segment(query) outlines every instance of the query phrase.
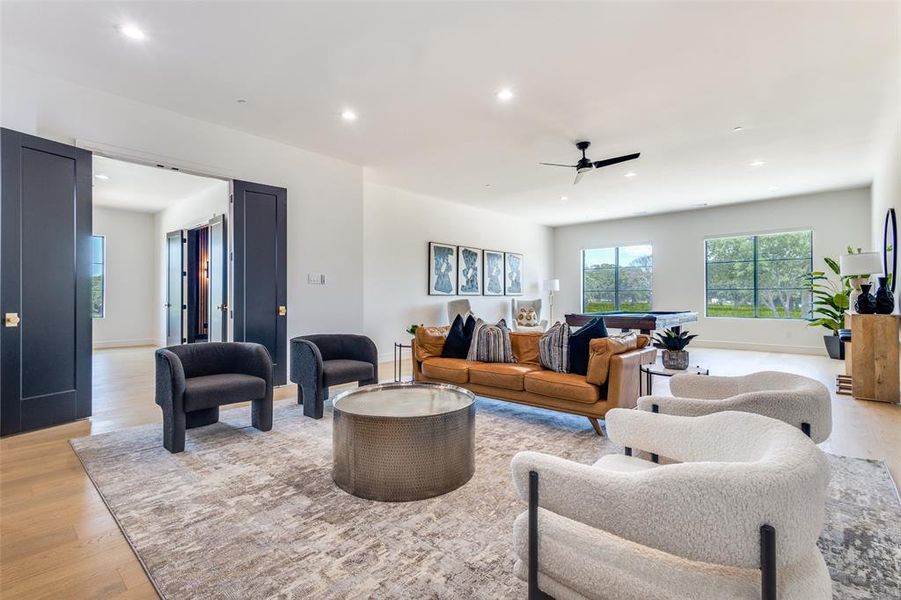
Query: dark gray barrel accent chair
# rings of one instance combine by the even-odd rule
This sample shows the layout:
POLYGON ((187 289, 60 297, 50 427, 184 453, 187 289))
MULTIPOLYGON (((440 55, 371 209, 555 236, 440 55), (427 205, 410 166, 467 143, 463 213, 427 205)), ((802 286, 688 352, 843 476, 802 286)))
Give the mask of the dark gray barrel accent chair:
POLYGON ((172 453, 184 451, 186 429, 212 424, 219 420, 219 406, 246 401, 252 402, 252 426, 262 431, 269 431, 272 427, 273 393, 273 369, 271 357, 263 345, 252 343, 222 342, 188 344, 158 349, 155 354, 156 370, 156 403, 162 408, 164 425, 164 447, 172 453))
POLYGON ((324 401, 329 397, 328 386, 350 383, 355 381, 362 385, 374 384, 378 382, 378 355, 376 347, 371 339, 363 335, 345 334, 321 334, 295 337, 291 339, 291 351, 290 380, 297 384, 297 402, 304 405, 303 411, 306 416, 318 419, 322 417, 324 401))

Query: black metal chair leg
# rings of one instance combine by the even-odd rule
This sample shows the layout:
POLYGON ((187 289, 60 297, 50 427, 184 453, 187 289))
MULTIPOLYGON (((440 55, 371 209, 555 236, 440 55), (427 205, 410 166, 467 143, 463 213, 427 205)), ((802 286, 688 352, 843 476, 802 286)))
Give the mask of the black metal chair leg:
POLYGON ((765 524, 760 527, 760 553, 761 575, 761 596, 762 600, 777 600, 777 594, 776 539, 776 533, 774 528, 770 525, 765 524))
MULTIPOLYGON (((653 453, 651 455, 651 461, 655 463, 659 463, 659 457, 657 454, 653 453)), ((659 413, 659 405, 655 403, 653 404, 652 405, 652 412, 655 413, 659 413)))
POLYGON ((528 596, 529 600, 539 600, 541 592, 538 587, 538 484, 539 478, 538 473, 530 470, 529 475, 528 529, 528 596))

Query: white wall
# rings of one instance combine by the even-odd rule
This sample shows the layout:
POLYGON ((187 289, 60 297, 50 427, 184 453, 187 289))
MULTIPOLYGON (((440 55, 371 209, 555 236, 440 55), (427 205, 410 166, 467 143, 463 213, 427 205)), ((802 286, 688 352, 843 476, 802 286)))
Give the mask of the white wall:
POLYGON ((2 126, 68 143, 91 143, 122 150, 115 154, 156 158, 182 168, 288 188, 288 336, 317 331, 361 331, 363 327, 363 214, 362 167, 127 99, 56 79, 44 78, 21 70, 3 67, 2 126), (328 284, 324 286, 306 286, 307 272, 326 273, 328 284))
POLYGON ((165 345, 166 333, 166 310, 164 306, 167 295, 167 254, 166 233, 180 229, 189 229, 207 222, 215 215, 229 214, 229 183, 223 180, 218 182, 212 187, 199 194, 182 199, 166 209, 154 214, 154 248, 153 253, 155 269, 153 295, 155 308, 153 312, 155 337, 159 345, 165 345))
MULTIPOLYGON (((428 242, 433 241, 498 250, 524 253, 524 299, 547 297, 541 291, 541 282, 550 276, 553 239, 552 228, 533 224, 495 212, 477 209, 380 185, 365 183, 364 191, 364 331, 375 341, 383 360, 391 359, 394 342, 410 340, 404 330, 412 323, 434 325, 447 324, 446 304, 450 297, 428 296, 428 242)), ((475 313, 488 321, 510 316, 510 297, 473 296, 469 298, 475 313)))
POLYGON ((105 316, 101 319, 93 319, 93 346, 99 348, 156 344, 154 300, 155 296, 154 253, 154 214, 119 210, 94 206, 93 213, 93 234, 105 236, 105 316))
MULTIPOLYGON (((901 121, 899 121, 883 154, 875 175, 871 189, 872 193, 872 238, 873 249, 881 252, 883 240, 885 215, 889 208, 894 208, 896 213, 896 219, 901 220, 901 121)), ((896 294, 896 308, 899 301, 900 294, 896 294)))
POLYGON ((705 286, 704 239, 722 235, 806 229, 814 230, 814 266, 822 265, 823 256, 839 256, 848 245, 866 248, 871 246, 870 192, 867 187, 645 217, 560 227, 555 229, 555 274, 561 281, 560 308, 563 313, 580 311, 581 273, 581 250, 588 248, 598 248, 649 242, 653 244, 654 266, 653 276, 654 308, 658 310, 690 310, 699 312, 699 322, 687 328, 701 336, 693 343, 715 347, 812 353, 823 354, 822 328, 809 328, 804 322, 767 319, 704 318, 705 286))

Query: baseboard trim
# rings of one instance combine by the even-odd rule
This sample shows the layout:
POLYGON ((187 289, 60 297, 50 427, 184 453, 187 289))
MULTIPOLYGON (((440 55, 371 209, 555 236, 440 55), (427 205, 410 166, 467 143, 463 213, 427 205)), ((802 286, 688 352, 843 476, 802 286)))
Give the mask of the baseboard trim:
POLYGON ((689 348, 689 352, 691 347, 753 351, 796 354, 815 355, 826 356, 826 349, 822 346, 801 346, 777 344, 769 344, 727 341, 719 340, 695 339, 689 348))
POLYGON ((95 341, 92 345, 93 349, 99 349, 120 348, 144 346, 150 346, 159 347, 158 340, 151 338, 147 338, 145 339, 121 340, 95 341))

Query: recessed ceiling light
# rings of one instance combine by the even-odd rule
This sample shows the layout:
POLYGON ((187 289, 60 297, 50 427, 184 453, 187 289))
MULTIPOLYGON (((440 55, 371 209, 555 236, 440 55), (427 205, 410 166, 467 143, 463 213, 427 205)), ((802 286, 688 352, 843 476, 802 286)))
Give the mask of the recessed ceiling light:
POLYGON ((246 104, 247 102, 247 100, 242 98, 240 98, 235 101, 239 104, 246 104))
POLYGON ((562 196, 561 195, 560 200, 564 202, 569 200, 567 196, 562 196))
POLYGON ((750 161, 749 166, 754 167, 758 167, 762 166, 766 164, 765 161, 759 160, 755 160, 751 162, 750 161))
POLYGON ((491 185, 493 184, 487 183, 483 186, 487 188, 489 188, 493 186, 491 185))
POLYGON ((96 178, 102 180, 109 180, 109 176, 108 176, 104 174, 99 174, 95 175, 96 178))
POLYGON ((344 109, 341 114, 341 118, 346 121, 354 121, 358 119, 356 112, 350 109, 344 109))
POLYGON ((514 98, 514 94, 512 90, 508 88, 504 88, 497 92, 497 99, 503 102, 508 102, 514 98))
POLYGON ((637 173, 635 172, 630 172, 632 171, 625 173, 624 177, 628 178, 632 178, 637 176, 637 173))
POLYGON ((741 126, 737 126, 733 128, 734 133, 735 132, 738 132, 743 131, 743 127, 741 126))
POLYGON ((138 41, 142 41, 146 39, 146 35, 142 30, 135 26, 130 24, 120 26, 120 32, 125 36, 131 39, 138 41))

